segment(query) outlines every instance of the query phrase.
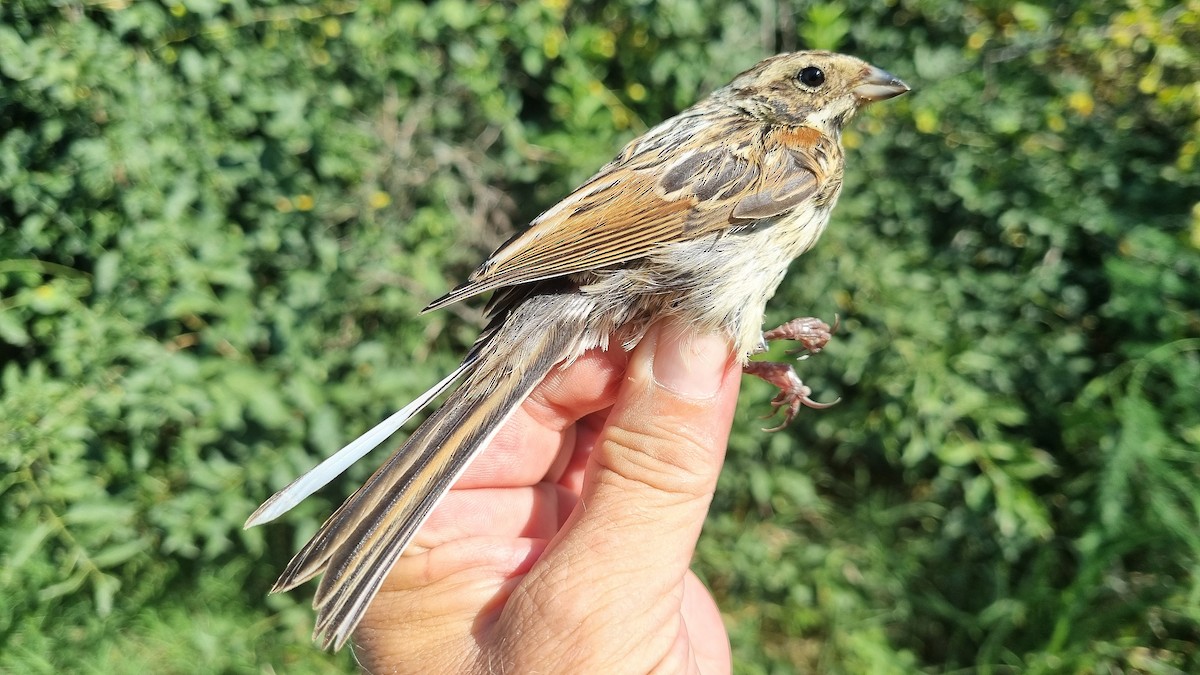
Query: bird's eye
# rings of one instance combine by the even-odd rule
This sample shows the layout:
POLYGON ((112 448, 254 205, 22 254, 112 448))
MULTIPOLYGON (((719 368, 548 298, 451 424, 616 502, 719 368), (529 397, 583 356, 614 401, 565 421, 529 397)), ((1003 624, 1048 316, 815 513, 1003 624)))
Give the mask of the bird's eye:
POLYGON ((825 73, 818 67, 814 66, 810 66, 802 69, 799 73, 797 78, 802 85, 811 88, 816 88, 822 85, 825 81, 825 73))

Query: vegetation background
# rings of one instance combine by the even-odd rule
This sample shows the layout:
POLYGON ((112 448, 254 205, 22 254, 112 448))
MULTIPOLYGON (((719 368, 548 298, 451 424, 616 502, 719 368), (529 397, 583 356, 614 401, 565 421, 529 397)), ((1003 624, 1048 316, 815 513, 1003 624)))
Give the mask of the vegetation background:
POLYGON ((802 367, 819 398, 843 400, 773 436, 759 432, 770 388, 747 381, 727 468, 695 563, 725 610, 739 673, 1200 673, 1200 0, 1078 0, 1062 3, 932 0, 731 3, 724 0, 479 2, 464 0, 4 0, 0 10, 0 672, 15 673, 351 673, 353 659, 312 648, 307 591, 266 598, 266 589, 295 548, 370 468, 365 464, 281 523, 244 533, 241 522, 263 497, 440 378, 476 335, 479 303, 418 318, 418 309, 464 276, 480 257, 612 156, 624 142, 772 52, 808 46, 853 52, 905 78, 915 92, 865 113, 846 136, 850 163, 842 202, 822 243, 800 261, 772 305, 773 320, 803 312, 843 320, 833 344, 802 367))

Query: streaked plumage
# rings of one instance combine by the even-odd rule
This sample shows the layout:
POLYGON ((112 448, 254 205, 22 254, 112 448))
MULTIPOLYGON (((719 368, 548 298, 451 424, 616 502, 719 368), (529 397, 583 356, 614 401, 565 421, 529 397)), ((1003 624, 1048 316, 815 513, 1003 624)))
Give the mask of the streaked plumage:
MULTIPOLYGON (((852 57, 823 52, 799 52, 766 59, 696 105, 628 144, 614 160, 489 257, 464 284, 429 305, 427 311, 495 289, 487 309, 488 325, 460 367, 433 389, 267 501, 246 523, 250 527, 278 517, 398 429, 410 417, 460 378, 461 384, 360 489, 347 499, 289 564, 273 590, 283 592, 323 573, 313 604, 319 614, 314 637, 321 645, 339 647, 346 641, 396 559, 445 492, 550 369, 595 347, 632 349, 653 322, 672 315, 701 332, 725 332, 743 360, 761 348, 764 306, 782 279, 791 260, 811 247, 822 233, 841 188, 843 160, 839 131, 863 103, 895 96, 909 90, 897 78, 852 57)), ((794 409, 808 398, 798 379, 780 397, 794 409)))

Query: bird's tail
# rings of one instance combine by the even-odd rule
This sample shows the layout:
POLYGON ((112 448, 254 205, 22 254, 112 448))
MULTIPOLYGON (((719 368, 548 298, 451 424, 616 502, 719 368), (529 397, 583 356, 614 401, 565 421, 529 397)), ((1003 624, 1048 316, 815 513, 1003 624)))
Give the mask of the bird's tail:
POLYGON ((554 365, 578 353, 586 325, 589 306, 578 294, 529 297, 499 319, 481 337, 467 361, 475 360, 462 384, 354 494, 336 510, 288 565, 272 591, 287 591, 323 572, 314 602, 317 615, 314 640, 324 648, 340 648, 347 640, 392 567, 423 522, 481 448, 487 444, 502 425, 554 365))

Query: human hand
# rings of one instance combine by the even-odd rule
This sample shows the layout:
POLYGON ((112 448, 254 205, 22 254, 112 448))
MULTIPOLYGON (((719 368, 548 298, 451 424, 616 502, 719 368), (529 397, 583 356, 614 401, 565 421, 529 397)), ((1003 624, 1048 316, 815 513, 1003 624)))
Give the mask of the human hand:
POLYGON ((689 566, 722 464, 742 370, 723 337, 703 336, 691 340, 679 326, 658 324, 629 355, 619 349, 589 352, 573 364, 552 371, 445 497, 392 570, 354 635, 355 654, 371 673, 613 672, 726 673, 730 670, 729 643, 716 604, 689 566))

